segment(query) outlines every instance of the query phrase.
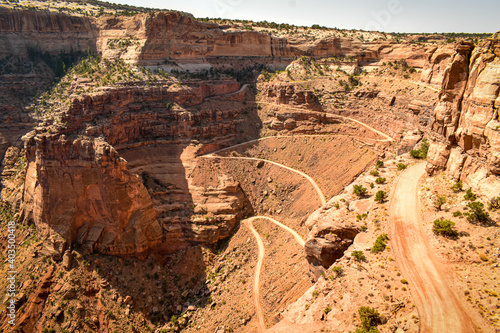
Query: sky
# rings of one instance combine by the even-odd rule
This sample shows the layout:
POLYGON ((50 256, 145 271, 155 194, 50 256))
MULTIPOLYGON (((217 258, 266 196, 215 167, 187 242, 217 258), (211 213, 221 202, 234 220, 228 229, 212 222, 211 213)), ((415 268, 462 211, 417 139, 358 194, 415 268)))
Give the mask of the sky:
POLYGON ((476 33, 481 32, 492 33, 500 30, 500 0, 479 0, 475 1, 453 0, 341 0, 217 0, 111 0, 110 2, 153 8, 178 10, 190 13, 197 17, 244 19, 255 21, 264 21, 310 26, 316 24, 333 28, 375 30, 390 32, 467 32, 476 33))

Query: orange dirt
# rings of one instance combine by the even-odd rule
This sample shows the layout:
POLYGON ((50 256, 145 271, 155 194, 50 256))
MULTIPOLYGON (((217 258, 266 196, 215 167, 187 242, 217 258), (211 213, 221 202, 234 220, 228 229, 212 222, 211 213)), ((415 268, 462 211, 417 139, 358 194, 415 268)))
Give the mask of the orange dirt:
POLYGON ((399 266, 403 273, 413 285, 412 294, 415 300, 420 316, 420 332, 472 332, 476 331, 473 323, 452 288, 449 277, 443 265, 434 255, 429 245, 424 232, 420 215, 420 204, 417 191, 419 179, 425 174, 425 164, 421 163, 411 167, 401 175, 396 184, 392 197, 390 209, 392 224, 392 244, 399 266))

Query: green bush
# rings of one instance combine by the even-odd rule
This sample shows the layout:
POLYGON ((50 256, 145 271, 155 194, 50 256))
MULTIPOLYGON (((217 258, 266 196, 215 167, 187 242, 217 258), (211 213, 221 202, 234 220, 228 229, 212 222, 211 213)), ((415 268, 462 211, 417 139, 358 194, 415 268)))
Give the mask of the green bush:
POLYGON ((380 324, 381 324, 381 320, 380 315, 377 310, 366 306, 363 306, 359 308, 358 312, 361 320, 361 324, 363 329, 370 333, 374 332, 378 332, 379 331, 375 328, 380 324))
POLYGON ((386 191, 383 191, 381 190, 376 193, 374 201, 375 200, 377 202, 382 203, 384 202, 387 196, 387 195, 386 191))
POLYGON ((491 210, 495 210, 500 209, 500 197, 496 197, 491 199, 488 205, 488 208, 491 210))
POLYGON ((462 216, 462 212, 460 211, 456 211, 453 213, 453 217, 461 217, 462 216))
POLYGON ((421 149, 416 150, 412 150, 411 149, 410 154, 413 158, 420 159, 426 159, 430 145, 428 141, 424 138, 422 141, 420 148, 421 149))
POLYGON ((471 189, 468 189, 465 194, 464 197, 467 201, 472 201, 476 200, 477 196, 473 193, 471 189))
POLYGON ((447 237, 451 237, 453 238, 458 236, 458 232, 454 229, 455 223, 449 220, 446 220, 442 218, 441 218, 434 221, 433 232, 436 234, 441 235, 447 237))
POLYGON ((376 177, 379 176, 379 171, 375 170, 371 170, 370 172, 370 176, 371 175, 376 177))
POLYGON ((476 222, 481 223, 486 223, 489 219, 489 213, 484 210, 484 204, 480 202, 474 201, 467 204, 467 206, 470 211, 466 213, 463 214, 467 217, 468 221, 472 223, 476 222))
POLYGON ((459 180, 450 188, 455 192, 459 192, 463 190, 463 182, 460 180, 459 180))
POLYGON ((398 170, 403 170, 407 168, 407 165, 403 163, 398 163, 397 166, 398 170))
POLYGON ((362 197, 366 195, 367 194, 367 190, 364 186, 360 185, 354 185, 353 194, 357 195, 358 197, 362 197))
POLYGON ((441 210, 442 207, 447 201, 446 197, 443 195, 437 195, 433 203, 434 203, 435 207, 439 210, 441 210))
POLYGON ((378 169, 384 167, 384 162, 381 160, 377 160, 376 165, 375 164, 376 169, 378 169))
POLYGON ((378 184, 382 184, 386 182, 386 178, 380 177, 379 177, 374 181, 378 184))
POLYGON ((358 250, 351 252, 351 256, 355 258, 358 262, 365 261, 366 259, 366 258, 363 252, 358 250))
POLYGON ((343 268, 340 266, 333 266, 331 270, 335 273, 337 277, 341 276, 343 272, 343 268))
POLYGON ((387 234, 383 234, 378 236, 371 250, 372 252, 376 254, 385 250, 386 246, 386 241, 390 238, 388 238, 387 234))

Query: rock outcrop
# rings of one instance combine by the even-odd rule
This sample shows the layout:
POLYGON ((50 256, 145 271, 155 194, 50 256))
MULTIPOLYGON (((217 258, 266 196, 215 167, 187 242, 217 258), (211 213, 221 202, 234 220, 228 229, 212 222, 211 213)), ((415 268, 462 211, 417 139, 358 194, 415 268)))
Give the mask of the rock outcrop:
POLYGON ((24 219, 33 221, 43 236, 59 235, 69 244, 78 243, 91 250, 114 255, 135 255, 151 250, 170 252, 183 248, 193 243, 212 245, 231 235, 241 218, 252 211, 238 183, 225 178, 214 188, 189 183, 188 176, 190 159, 181 156, 191 140, 210 141, 216 138, 228 140, 236 136, 238 124, 243 121, 239 114, 244 108, 245 90, 234 80, 222 79, 218 81, 189 82, 183 87, 169 83, 109 88, 88 95, 72 96, 70 106, 59 114, 61 121, 53 124, 45 123, 24 137, 27 163, 21 211, 24 219), (217 96, 222 96, 229 104, 220 103, 217 96))
POLYGON ((306 257, 311 266, 311 270, 316 279, 318 276, 317 271, 322 270, 318 267, 322 267, 327 269, 337 260, 344 256, 344 253, 353 242, 359 231, 358 227, 352 224, 345 224, 342 218, 343 211, 337 209, 332 208, 328 209, 320 209, 311 214, 305 224, 309 230, 305 247, 306 257))
POLYGON ((472 44, 462 43, 456 45, 454 54, 445 72, 440 100, 435 109, 435 121, 432 128, 439 134, 437 142, 432 145, 429 153, 427 170, 430 174, 440 170, 448 170, 454 177, 466 180, 471 186, 479 190, 487 197, 499 196, 500 182, 496 177, 500 172, 499 154, 500 142, 498 114, 500 85, 500 38, 498 32, 492 38, 473 49, 472 44))
POLYGON ((156 215, 150 198, 139 178, 128 170, 126 161, 119 156, 115 149, 103 140, 95 139, 69 139, 63 135, 56 137, 41 134, 34 136, 29 135, 26 139, 27 172, 23 197, 23 212, 26 218, 32 219, 43 237, 55 233, 71 243, 77 242, 90 249, 105 253, 126 255, 144 252, 162 240, 162 231, 156 220, 156 215))

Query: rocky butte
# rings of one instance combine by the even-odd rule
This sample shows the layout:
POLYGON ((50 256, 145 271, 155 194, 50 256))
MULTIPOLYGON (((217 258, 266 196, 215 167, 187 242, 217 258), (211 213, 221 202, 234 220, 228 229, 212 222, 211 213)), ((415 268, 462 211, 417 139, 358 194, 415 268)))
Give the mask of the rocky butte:
POLYGON ((500 124, 498 117, 500 82, 500 35, 467 35, 455 39, 438 35, 398 36, 377 32, 299 27, 261 22, 198 19, 184 12, 151 10, 92 1, 52 3, 25 2, 0 5, 0 152, 2 157, 1 216, 3 263, 7 257, 7 221, 17 221, 17 316, 14 328, 7 321, 8 295, 2 296, 1 330, 27 332, 178 332, 298 332, 347 331, 414 332, 418 331, 491 332, 500 329, 498 302, 499 285, 498 258, 500 191, 500 124))

